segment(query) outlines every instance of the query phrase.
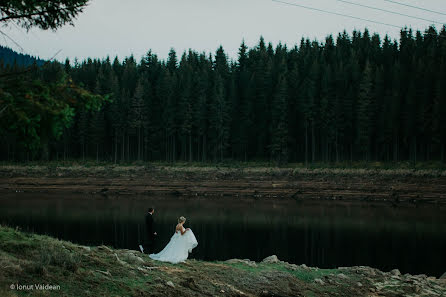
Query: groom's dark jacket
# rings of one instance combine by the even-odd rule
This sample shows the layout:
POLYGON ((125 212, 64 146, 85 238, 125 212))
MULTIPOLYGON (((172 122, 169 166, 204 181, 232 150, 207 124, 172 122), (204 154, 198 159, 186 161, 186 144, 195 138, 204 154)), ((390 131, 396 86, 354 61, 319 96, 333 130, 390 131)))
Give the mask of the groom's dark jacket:
POLYGON ((145 217, 146 229, 147 234, 149 239, 154 239, 155 235, 154 234, 154 221, 152 215, 149 213, 147 213, 145 217))

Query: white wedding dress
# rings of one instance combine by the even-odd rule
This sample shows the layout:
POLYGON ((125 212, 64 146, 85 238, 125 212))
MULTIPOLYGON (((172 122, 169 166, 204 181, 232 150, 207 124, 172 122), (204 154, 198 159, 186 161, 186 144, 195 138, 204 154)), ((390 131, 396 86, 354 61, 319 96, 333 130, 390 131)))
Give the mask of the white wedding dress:
MULTIPOLYGON (((196 247, 198 243, 195 236, 193 232, 189 228, 182 236, 180 231, 175 231, 169 242, 162 251, 156 254, 150 254, 149 257, 155 260, 166 262, 169 262, 174 264, 178 263, 183 262, 188 258, 188 254, 192 252, 192 249, 196 247)), ((182 227, 184 233, 184 227, 182 227)))

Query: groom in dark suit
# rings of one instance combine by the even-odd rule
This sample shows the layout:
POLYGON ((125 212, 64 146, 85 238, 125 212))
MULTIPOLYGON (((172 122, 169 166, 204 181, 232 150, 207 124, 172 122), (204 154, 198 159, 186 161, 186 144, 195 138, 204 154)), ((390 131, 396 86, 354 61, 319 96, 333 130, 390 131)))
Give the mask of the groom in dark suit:
POLYGON ((138 245, 142 253, 146 253, 149 254, 154 252, 155 238, 156 240, 157 233, 155 232, 154 225, 153 215, 155 210, 153 209, 155 208, 149 208, 148 211, 145 216, 146 232, 146 234, 144 242, 144 248, 142 245, 138 245))

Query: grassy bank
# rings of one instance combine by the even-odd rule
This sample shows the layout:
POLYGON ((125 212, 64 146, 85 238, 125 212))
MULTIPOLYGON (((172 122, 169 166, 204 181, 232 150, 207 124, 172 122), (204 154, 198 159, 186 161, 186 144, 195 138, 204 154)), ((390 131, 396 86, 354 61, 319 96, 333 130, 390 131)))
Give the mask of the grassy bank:
POLYGON ((126 167, 130 166, 181 167, 202 167, 235 168, 278 168, 303 168, 314 169, 339 168, 372 169, 446 169, 446 163, 439 161, 423 161, 419 162, 401 161, 397 162, 361 161, 323 162, 311 162, 307 164, 303 163, 287 163, 277 167, 277 163, 265 161, 249 161, 245 162, 229 160, 222 162, 191 162, 179 161, 175 162, 155 161, 142 161, 122 162, 116 163, 105 161, 87 160, 63 160, 41 161, 14 162, 8 161, 0 161, 0 166, 41 166, 58 167, 83 166, 87 167, 104 166, 119 166, 126 167))
POLYGON ((152 171, 159 172, 159 171, 179 173, 195 173, 218 172, 226 173, 241 172, 252 174, 258 174, 275 175, 279 174, 294 175, 316 175, 320 174, 335 175, 364 175, 375 174, 405 176, 446 176, 446 165, 440 162, 420 162, 415 164, 409 162, 389 163, 373 162, 318 163, 310 164, 307 166, 301 163, 290 163, 280 167, 275 166, 273 163, 263 162, 238 162, 216 163, 179 162, 175 163, 159 162, 139 162, 116 164, 104 162, 85 161, 85 162, 74 161, 58 162, 54 161, 52 162, 36 162, 20 163, 0 162, 0 176, 13 175, 27 176, 34 175, 53 175, 58 174, 62 175, 67 174, 75 176, 84 174, 113 175, 118 175, 143 174, 152 171))
POLYGON ((132 194, 151 195, 168 195, 194 197, 220 197, 224 196, 306 200, 387 201, 397 204, 402 202, 417 203, 446 203, 446 169, 372 168, 307 168, 299 166, 284 168, 259 166, 255 164, 238 167, 234 165, 223 167, 213 164, 208 165, 183 163, 174 164, 156 163, 123 165, 92 163, 58 163, 17 164, 0 165, 0 193, 33 192, 49 192, 63 194, 74 193, 116 195, 132 194))
POLYGON ((391 296, 439 296, 446 293, 446 283, 432 277, 401 275, 396 270, 389 273, 366 267, 357 267, 333 269, 321 269, 285 263, 272 256, 260 263, 234 259, 222 262, 208 262, 188 259, 185 263, 174 265, 154 261, 136 251, 124 250, 116 250, 106 246, 86 247, 44 236, 26 233, 8 227, 0 226, 0 296, 201 296, 366 296, 370 295, 391 296), (46 290, 39 289, 36 284, 48 285, 46 290))

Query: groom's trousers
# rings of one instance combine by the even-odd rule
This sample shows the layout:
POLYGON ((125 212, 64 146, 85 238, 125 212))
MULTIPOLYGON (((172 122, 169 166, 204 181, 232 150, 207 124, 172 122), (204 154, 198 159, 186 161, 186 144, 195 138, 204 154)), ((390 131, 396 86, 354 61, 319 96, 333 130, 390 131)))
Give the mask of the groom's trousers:
POLYGON ((155 243, 155 236, 147 236, 147 237, 143 246, 144 248, 144 252, 148 254, 154 253, 155 243))

